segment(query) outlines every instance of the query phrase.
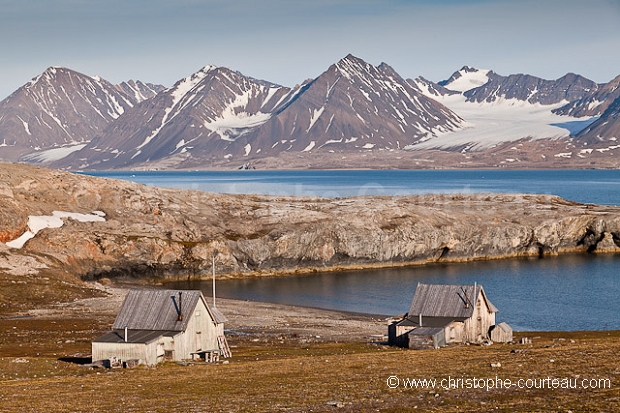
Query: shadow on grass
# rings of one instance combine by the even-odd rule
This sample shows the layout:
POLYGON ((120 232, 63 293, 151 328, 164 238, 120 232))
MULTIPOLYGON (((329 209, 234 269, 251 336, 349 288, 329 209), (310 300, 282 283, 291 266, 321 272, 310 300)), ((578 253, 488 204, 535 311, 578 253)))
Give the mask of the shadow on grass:
POLYGON ((75 356, 77 357, 62 357, 57 360, 68 363, 70 363, 78 365, 88 365, 92 364, 92 357, 79 357, 75 356))

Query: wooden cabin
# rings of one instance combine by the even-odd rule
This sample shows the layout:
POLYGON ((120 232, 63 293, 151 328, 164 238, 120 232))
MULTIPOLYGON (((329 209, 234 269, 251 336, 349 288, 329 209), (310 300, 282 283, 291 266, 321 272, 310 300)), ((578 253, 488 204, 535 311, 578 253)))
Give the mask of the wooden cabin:
MULTIPOLYGON (((419 283, 417 287, 408 313, 400 320, 393 322, 388 328, 388 342, 392 345, 410 348, 436 348, 453 343, 476 343, 491 340, 491 331, 495 324, 495 315, 499 310, 491 303, 481 285, 451 285, 423 284, 419 283)), ((507 323, 503 325, 495 336, 500 341, 512 341, 512 329, 509 333, 499 334, 510 328, 507 323)))
POLYGON ((177 361, 202 358, 206 361, 218 360, 220 356, 227 357, 231 355, 224 333, 225 318, 217 308, 209 305, 200 291, 160 290, 141 290, 135 289, 128 292, 110 332, 92 341, 92 358, 94 362, 114 359, 124 361, 139 360, 141 364, 152 366, 165 360, 177 361))

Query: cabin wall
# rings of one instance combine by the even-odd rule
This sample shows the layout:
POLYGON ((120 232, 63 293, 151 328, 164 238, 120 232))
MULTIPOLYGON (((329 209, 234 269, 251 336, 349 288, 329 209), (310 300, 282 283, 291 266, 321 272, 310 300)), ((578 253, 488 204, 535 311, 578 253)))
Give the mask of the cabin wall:
POLYGON ((444 328, 444 335, 446 344, 455 343, 462 343, 466 342, 465 325, 463 322, 454 321, 444 328))
POLYGON ((491 330, 491 339, 493 342, 504 343, 508 343, 513 341, 513 333, 512 329, 507 325, 505 329, 501 326, 497 325, 491 330))
POLYGON ((495 325, 495 313, 490 311, 486 303, 481 294, 479 294, 472 317, 466 320, 465 321, 463 342, 480 342, 490 338, 489 333, 490 328, 495 325))
POLYGON ((444 329, 434 334, 423 335, 413 334, 407 334, 406 336, 408 339, 408 343, 407 347, 411 349, 435 349, 446 345, 444 329))
POLYGON ((204 302, 200 299, 193 312, 190 320, 185 331, 175 336, 173 344, 174 354, 174 360, 178 361, 192 358, 192 354, 198 351, 213 350, 219 349, 217 339, 217 335, 224 335, 223 324, 216 324, 211 317, 204 302))
POLYGON ((405 348, 409 346, 409 342, 407 334, 415 328, 415 326, 404 326, 398 325, 398 322, 394 322, 388 326, 388 344, 391 345, 405 348))
POLYGON ((93 362, 98 361, 107 360, 112 358, 116 358, 124 361, 138 359, 148 366, 152 366, 158 363, 158 341, 153 341, 155 342, 144 344, 146 343, 92 343, 92 358, 93 362))

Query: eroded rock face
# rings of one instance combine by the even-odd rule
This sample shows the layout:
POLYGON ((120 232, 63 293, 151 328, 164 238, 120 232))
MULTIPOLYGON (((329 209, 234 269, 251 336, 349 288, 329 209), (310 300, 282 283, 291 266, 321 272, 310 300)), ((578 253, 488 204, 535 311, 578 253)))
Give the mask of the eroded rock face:
POLYGON ((6 184, 0 192, 0 225, 5 241, 24 232, 28 215, 49 215, 54 210, 84 213, 104 211, 107 222, 80 222, 66 218, 64 227, 42 230, 20 250, 3 249, 2 253, 27 255, 60 267, 82 278, 125 276, 177 278, 197 277, 210 274, 212 255, 216 255, 218 273, 246 274, 301 271, 333 268, 447 261, 459 261, 578 252, 620 252, 620 208, 584 205, 545 195, 431 195, 400 197, 366 197, 334 199, 210 194, 197 191, 161 189, 128 182, 82 176, 20 165, 0 164, 0 181, 6 184))

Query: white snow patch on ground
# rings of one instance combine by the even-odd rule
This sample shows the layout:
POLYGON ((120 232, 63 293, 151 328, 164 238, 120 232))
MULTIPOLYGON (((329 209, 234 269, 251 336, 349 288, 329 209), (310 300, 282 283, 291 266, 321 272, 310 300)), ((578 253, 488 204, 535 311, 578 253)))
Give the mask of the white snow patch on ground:
POLYGON ((28 123, 21 118, 22 117, 17 116, 20 121, 22 122, 24 129, 27 134, 31 136, 32 135, 30 131, 28 123))
POLYGON ((315 141, 311 141, 310 144, 301 152, 308 152, 310 151, 315 147, 316 143, 315 141))
POLYGON ((251 152, 252 148, 251 144, 246 144, 244 148, 245 152, 244 156, 248 156, 251 152))
POLYGON ((364 149, 371 149, 375 147, 375 144, 372 143, 368 143, 366 144, 361 148, 364 149))
POLYGON ((317 110, 315 109, 311 115, 310 124, 307 130, 306 131, 307 134, 319 118, 323 112, 325 108, 324 106, 317 110))
POLYGON ((231 110, 225 111, 219 119, 205 123, 204 126, 211 131, 217 133, 222 140, 231 141, 235 140, 229 135, 234 135, 234 132, 241 129, 251 128, 262 125, 270 119, 271 114, 259 112, 255 114, 250 114, 243 112, 235 115, 231 107, 231 110))
POLYGON ((82 144, 61 147, 47 150, 32 154, 29 154, 23 157, 24 160, 34 162, 51 162, 59 160, 64 158, 72 153, 80 150, 86 146, 86 143, 82 144))
POLYGON ((101 211, 95 211, 90 214, 74 213, 59 211, 53 211, 51 216, 29 216, 28 223, 29 230, 28 230, 18 238, 5 244, 10 248, 21 249, 27 241, 35 237, 38 232, 47 228, 61 228, 64 224, 63 219, 72 219, 81 222, 106 222, 105 213, 101 211))

